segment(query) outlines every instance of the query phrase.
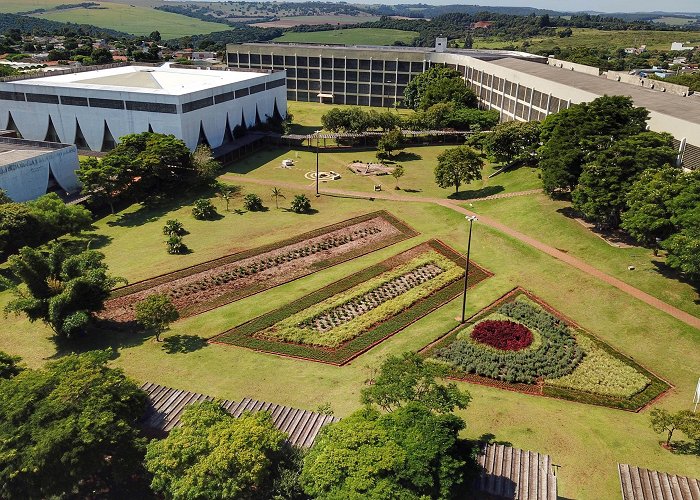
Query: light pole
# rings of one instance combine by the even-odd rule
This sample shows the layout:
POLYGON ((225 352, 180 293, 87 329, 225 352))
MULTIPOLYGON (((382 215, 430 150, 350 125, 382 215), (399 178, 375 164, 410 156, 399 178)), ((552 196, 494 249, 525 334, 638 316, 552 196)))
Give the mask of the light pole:
POLYGON ((469 222, 469 228, 468 245, 466 259, 466 265, 464 281, 463 299, 461 319, 460 323, 464 324, 465 319, 467 300, 468 278, 470 263, 470 251, 472 231, 473 222, 478 220, 476 216, 466 216, 466 218, 469 222))
POLYGON ((320 197, 319 188, 319 141, 318 132, 317 130, 316 137, 316 193, 316 197, 320 197))

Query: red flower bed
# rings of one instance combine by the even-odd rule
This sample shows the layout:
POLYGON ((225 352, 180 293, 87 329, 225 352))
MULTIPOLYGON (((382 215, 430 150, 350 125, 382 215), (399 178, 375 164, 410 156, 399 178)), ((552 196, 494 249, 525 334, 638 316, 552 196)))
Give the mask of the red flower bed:
POLYGON ((471 336, 474 340, 488 345, 497 349, 509 351, 515 351, 523 349, 531 345, 533 338, 532 332, 526 326, 512 321, 504 320, 486 320, 477 324, 472 331, 471 336))

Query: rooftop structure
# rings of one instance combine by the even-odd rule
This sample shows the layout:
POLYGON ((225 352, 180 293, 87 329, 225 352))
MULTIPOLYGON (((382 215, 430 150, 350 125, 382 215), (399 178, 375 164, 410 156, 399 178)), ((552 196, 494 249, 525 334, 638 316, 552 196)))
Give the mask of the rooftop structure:
POLYGON ((79 165, 76 147, 72 145, 32 141, 0 136, 0 187, 13 201, 20 202, 33 200, 53 189, 57 189, 65 194, 73 194, 79 190, 79 184, 75 172, 79 165))
POLYGON ((285 73, 269 71, 225 71, 186 69, 164 65, 159 67, 116 65, 108 68, 23 79, 11 78, 0 81, 0 128, 13 129, 24 138, 76 144, 78 148, 105 151, 110 149, 126 134, 150 131, 174 135, 184 141, 191 150, 201 143, 214 148, 233 140, 233 129, 238 126, 251 127, 273 116, 280 117, 286 113, 285 73))
POLYGON ((662 472, 654 471, 625 464, 618 464, 618 470, 623 500, 695 500, 700 499, 700 480, 692 478, 674 475, 662 472))

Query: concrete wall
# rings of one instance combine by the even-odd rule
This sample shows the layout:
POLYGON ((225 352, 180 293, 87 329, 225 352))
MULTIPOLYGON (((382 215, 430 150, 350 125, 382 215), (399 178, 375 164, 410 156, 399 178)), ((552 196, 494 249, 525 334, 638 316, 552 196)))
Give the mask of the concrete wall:
POLYGON ((605 74, 608 79, 620 82, 643 87, 645 88, 682 96, 687 96, 690 94, 689 87, 668 82, 661 80, 656 80, 647 78, 643 78, 637 75, 631 75, 625 72, 609 71, 605 74))
POLYGON ((53 175, 60 187, 67 193, 75 193, 80 186, 75 172, 79 166, 76 146, 70 146, 57 150, 47 150, 44 154, 31 158, 19 161, 0 167, 0 186, 14 202, 22 202, 35 199, 47 192, 49 180, 49 172, 53 175))
POLYGON ((601 70, 599 68, 581 64, 571 62, 548 57, 547 62, 548 65, 573 71, 584 73, 595 76, 599 76, 601 74, 601 70))

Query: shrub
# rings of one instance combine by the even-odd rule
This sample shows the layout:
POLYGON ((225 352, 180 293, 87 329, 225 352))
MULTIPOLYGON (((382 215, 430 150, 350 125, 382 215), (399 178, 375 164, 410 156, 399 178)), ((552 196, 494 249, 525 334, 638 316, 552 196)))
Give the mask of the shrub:
POLYGON ((182 236, 186 234, 183 224, 180 221, 173 219, 167 221, 163 228, 163 232, 166 236, 170 236, 174 235, 178 236, 182 236))
POLYGON ((475 340, 500 350, 513 351, 521 350, 531 345, 533 340, 532 332, 524 325, 507 320, 503 321, 493 320, 486 320, 477 324, 471 333, 471 337, 475 340))
POLYGON ((249 211, 260 211, 264 209, 263 203, 261 198, 257 195, 253 193, 250 193, 244 196, 244 208, 249 211))
POLYGON ((296 213, 302 214, 303 213, 307 213, 311 211, 311 203, 308 197, 303 194, 298 194, 300 195, 295 195, 293 200, 291 204, 291 210, 296 213))
POLYGON ((182 237, 177 235, 173 234, 166 240, 167 250, 169 254, 182 254, 186 253, 188 249, 186 245, 182 242, 182 237))
POLYGON ((216 210, 214 206, 209 199, 203 198, 196 200, 192 209, 192 214, 195 219, 200 220, 210 220, 214 218, 217 214, 216 210))

